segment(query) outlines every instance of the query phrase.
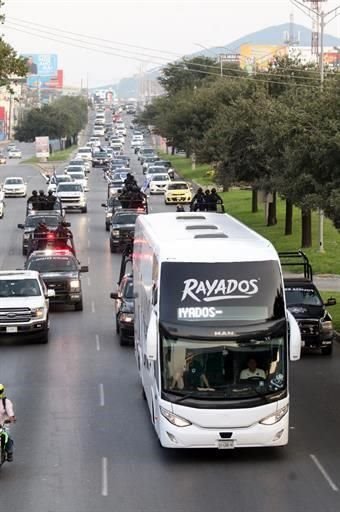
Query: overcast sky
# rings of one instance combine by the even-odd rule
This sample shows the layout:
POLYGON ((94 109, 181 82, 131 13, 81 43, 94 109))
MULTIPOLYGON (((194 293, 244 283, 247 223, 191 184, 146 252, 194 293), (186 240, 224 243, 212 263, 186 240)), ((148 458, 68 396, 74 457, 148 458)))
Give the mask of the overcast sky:
MULTIPOLYGON (((4 12, 7 16, 3 31, 6 40, 20 53, 58 53, 59 67, 64 69, 64 80, 67 85, 79 85, 82 78, 85 84, 87 75, 90 87, 116 82, 121 78, 164 63, 179 55, 187 54, 199 50, 197 43, 207 47, 225 45, 242 36, 270 25, 275 25, 287 22, 292 11, 295 15, 295 22, 311 26, 311 20, 300 11, 292 7, 289 0, 5 0, 4 12), (95 44, 97 51, 73 46, 73 45, 86 46, 95 44), (94 40, 90 38, 102 38, 107 41, 94 40), (59 30, 69 31, 77 34, 64 33, 59 30), (65 37, 73 38, 66 41, 65 37)), ((340 37, 340 17, 327 26, 327 32, 340 37)), ((326 11, 340 5, 340 0, 327 0, 326 11)))

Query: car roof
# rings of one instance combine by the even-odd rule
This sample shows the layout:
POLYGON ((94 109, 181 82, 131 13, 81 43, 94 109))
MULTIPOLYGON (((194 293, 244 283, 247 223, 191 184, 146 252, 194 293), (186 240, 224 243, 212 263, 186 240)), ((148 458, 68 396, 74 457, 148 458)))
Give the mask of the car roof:
POLYGON ((69 250, 59 249, 61 250, 51 249, 48 249, 44 250, 39 250, 35 251, 30 255, 28 259, 30 259, 34 257, 40 258, 45 257, 64 257, 66 256, 76 260, 76 259, 72 252, 69 250))
POLYGON ((20 279, 25 280, 23 279, 31 278, 38 279, 39 275, 40 274, 36 271, 28 270, 8 270, 4 271, 0 271, 0 278, 1 280, 5 279, 9 280, 13 278, 20 279))

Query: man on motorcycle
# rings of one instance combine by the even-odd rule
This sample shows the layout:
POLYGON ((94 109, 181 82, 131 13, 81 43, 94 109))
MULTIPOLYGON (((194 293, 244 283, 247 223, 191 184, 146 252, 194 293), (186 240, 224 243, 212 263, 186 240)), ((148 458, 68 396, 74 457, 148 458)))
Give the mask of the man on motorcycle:
MULTIPOLYGON (((0 425, 3 426, 6 422, 15 423, 16 419, 14 411, 13 404, 6 396, 5 387, 3 384, 0 384, 0 425)), ((13 447, 14 443, 12 438, 8 434, 7 441, 4 447, 7 455, 7 461, 12 463, 13 459, 13 447)))

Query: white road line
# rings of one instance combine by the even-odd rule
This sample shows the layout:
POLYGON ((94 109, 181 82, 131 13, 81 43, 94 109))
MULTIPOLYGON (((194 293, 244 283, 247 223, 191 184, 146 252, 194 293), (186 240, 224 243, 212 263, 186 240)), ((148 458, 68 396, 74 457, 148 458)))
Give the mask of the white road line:
POLYGON ((102 487, 101 492, 102 496, 108 496, 108 476, 107 459, 108 458, 104 457, 102 459, 102 487))
POLYGON ((88 257, 88 265, 90 265, 90 264, 91 259, 89 255, 88 257))
POLYGON ((92 313, 95 313, 95 304, 93 300, 91 303, 91 309, 92 313))
POLYGON ((310 457, 311 459, 319 470, 329 485, 334 492, 338 492, 340 490, 339 489, 335 483, 333 481, 325 469, 314 454, 310 454, 310 457))
POLYGON ((99 336, 97 333, 95 337, 96 341, 96 347, 97 351, 100 351, 100 343, 99 336))
POLYGON ((92 241, 88 240, 88 245, 87 243, 88 247, 89 249, 91 245, 91 242, 92 241))
POLYGON ((91 286, 91 282, 90 277, 87 278, 88 286, 91 286))
POLYGON ((100 406, 103 407, 104 407, 105 403, 104 394, 104 387, 102 383, 100 383, 99 386, 100 403, 100 406))

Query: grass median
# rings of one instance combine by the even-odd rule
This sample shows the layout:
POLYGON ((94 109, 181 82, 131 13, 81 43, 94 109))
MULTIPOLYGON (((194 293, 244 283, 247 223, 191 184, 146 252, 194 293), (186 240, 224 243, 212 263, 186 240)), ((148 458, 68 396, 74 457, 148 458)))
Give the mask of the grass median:
MULTIPOLYGON (((77 149, 77 145, 73 145, 68 148, 64 150, 59 150, 52 153, 48 159, 48 162, 50 162, 67 161, 75 150, 77 149)), ((36 157, 32 157, 21 162, 23 164, 34 164, 41 163, 42 159, 36 157)))
MULTIPOLYGON (((234 216, 272 242, 278 251, 300 250, 301 232, 301 213, 299 208, 294 208, 293 217, 293 235, 284 236, 285 218, 285 201, 278 199, 277 204, 277 217, 278 223, 274 226, 266 227, 264 205, 259 202, 259 211, 251 214, 251 190, 232 189, 228 192, 220 193, 224 200, 226 212, 234 216)), ((319 253, 318 248, 318 214, 313 212, 312 221, 313 247, 304 250, 312 265, 315 274, 340 274, 340 235, 330 220, 325 219, 324 228, 324 241, 325 253, 319 253)), ((190 159, 180 156, 162 155, 172 162, 174 167, 183 179, 192 180, 206 187, 213 186, 212 178, 209 172, 211 169, 209 165, 197 165, 195 172, 191 168, 191 163, 190 159)))

